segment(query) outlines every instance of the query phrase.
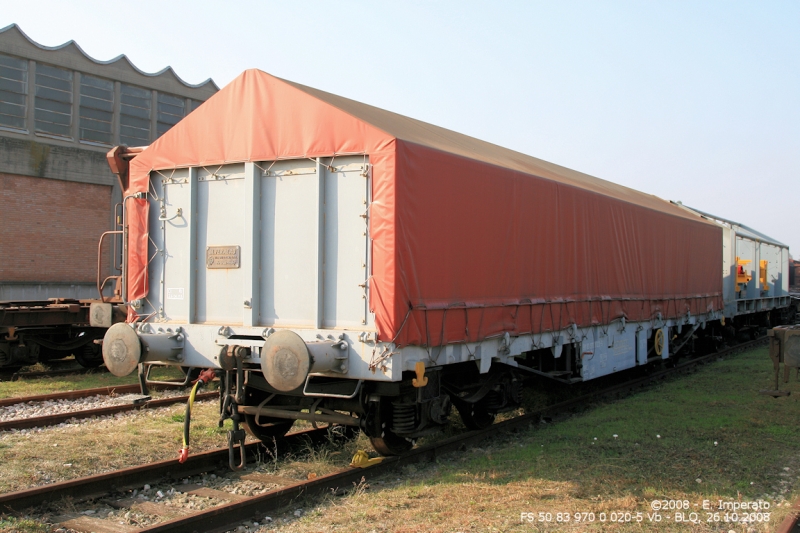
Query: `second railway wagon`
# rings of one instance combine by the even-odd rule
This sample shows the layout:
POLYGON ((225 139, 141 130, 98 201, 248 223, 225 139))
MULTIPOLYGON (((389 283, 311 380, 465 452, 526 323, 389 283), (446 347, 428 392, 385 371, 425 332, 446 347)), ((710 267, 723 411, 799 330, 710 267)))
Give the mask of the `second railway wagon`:
POLYGON ((721 227, 665 200, 438 127, 249 69, 129 162, 122 147, 109 155, 125 190, 124 298, 131 310, 128 323, 110 327, 102 345, 105 361, 113 373, 126 374, 149 362, 216 369, 225 376, 223 416, 235 420, 228 442, 242 442, 240 421, 263 441, 284 434, 296 419, 359 426, 382 454, 402 453, 415 438, 443 427, 453 406, 469 428, 488 425, 498 412, 519 406, 522 372, 533 372, 569 383, 594 378, 665 358, 699 339, 723 316, 721 227))

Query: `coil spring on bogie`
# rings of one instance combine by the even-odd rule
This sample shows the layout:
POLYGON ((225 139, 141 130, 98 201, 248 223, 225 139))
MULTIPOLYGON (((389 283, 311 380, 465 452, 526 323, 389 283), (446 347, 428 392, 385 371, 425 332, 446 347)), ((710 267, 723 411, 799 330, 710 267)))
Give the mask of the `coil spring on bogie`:
POLYGON ((513 379, 510 384, 510 393, 511 401, 516 404, 521 404, 522 402, 523 388, 522 379, 513 379))
POLYGON ((483 409, 490 411, 495 411, 503 408, 506 404, 505 398, 502 392, 493 390, 486 394, 483 400, 480 404, 483 409))
POLYGON ((392 431, 397 434, 409 433, 414 431, 417 425, 416 416, 416 404, 409 404, 393 403, 393 412, 392 431))

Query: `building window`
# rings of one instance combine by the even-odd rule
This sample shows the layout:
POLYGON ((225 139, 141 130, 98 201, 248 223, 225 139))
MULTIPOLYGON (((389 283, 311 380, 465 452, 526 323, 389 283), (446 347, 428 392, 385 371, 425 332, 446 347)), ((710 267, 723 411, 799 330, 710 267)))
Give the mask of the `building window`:
POLYGON ((22 129, 26 128, 26 106, 28 63, 26 60, 0 55, 0 126, 22 129))
POLYGON ((39 132, 67 137, 71 136, 72 112, 72 85, 73 75, 72 71, 62 69, 41 64, 37 64, 35 78, 35 130, 39 132))
POLYGON ((191 99, 189 101, 189 109, 187 114, 192 112, 196 109, 202 104, 205 102, 197 100, 191 99))
POLYGON ((80 140, 112 145, 112 125, 114 101, 114 82, 82 74, 80 79, 81 83, 80 90, 80 140))
POLYGON ((184 109, 185 103, 185 99, 166 94, 158 93, 158 100, 157 129, 157 136, 159 137, 180 121, 185 115, 184 109))
POLYGON ((120 138, 120 142, 129 146, 141 146, 148 145, 150 140, 151 92, 152 91, 122 84, 121 89, 120 138))

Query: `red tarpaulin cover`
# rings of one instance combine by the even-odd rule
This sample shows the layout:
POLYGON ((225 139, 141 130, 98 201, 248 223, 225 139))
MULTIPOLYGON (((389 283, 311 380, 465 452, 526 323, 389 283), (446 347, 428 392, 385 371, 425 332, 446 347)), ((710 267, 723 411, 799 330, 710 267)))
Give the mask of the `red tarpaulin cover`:
MULTIPOLYGON (((131 161, 128 193, 147 192, 150 172, 178 167, 367 153, 373 167, 370 236, 373 240, 370 300, 380 339, 401 344, 433 345, 486 338, 506 331, 513 333, 540 332, 576 325, 606 324, 624 315, 628 321, 702 314, 722 308, 722 229, 661 199, 429 124, 271 76, 258 70, 247 70, 131 161)), ((128 300, 147 295, 148 207, 146 200, 129 200, 128 300)))

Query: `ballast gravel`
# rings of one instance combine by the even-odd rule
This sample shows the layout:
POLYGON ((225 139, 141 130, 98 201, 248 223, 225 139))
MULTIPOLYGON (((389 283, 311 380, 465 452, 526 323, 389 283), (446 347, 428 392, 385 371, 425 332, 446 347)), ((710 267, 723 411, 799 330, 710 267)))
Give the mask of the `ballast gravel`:
MULTIPOLYGON (((125 394, 127 395, 99 395, 85 398, 52 400, 37 402, 29 402, 0 407, 0 422, 40 417, 66 413, 77 412, 132 403, 135 398, 140 398, 139 395, 125 394)), ((160 391, 152 394, 152 398, 164 398, 184 396, 189 392, 180 389, 160 391)))
MULTIPOLYGON (((56 528, 53 518, 65 514, 90 516, 108 521, 110 527, 113 524, 143 527, 157 524, 173 517, 199 512, 233 500, 235 495, 252 496, 263 494, 280 486, 276 484, 263 483, 240 479, 236 474, 227 472, 222 475, 207 473, 189 477, 177 482, 150 484, 90 503, 79 503, 72 507, 63 508, 61 503, 54 503, 45 514, 33 517, 56 528), (195 495, 190 493, 195 487, 203 487, 212 488, 231 495, 231 499, 218 499, 195 495), (163 511, 157 516, 137 507, 144 502, 149 502, 163 506, 163 511)), ((248 521, 230 530, 235 532, 256 531, 262 525, 272 522, 272 517, 264 516, 260 523, 256 521, 248 521)), ((257 472, 272 473, 271 469, 263 465, 246 468, 246 472, 257 472)), ((293 512, 293 517, 300 517, 306 512, 302 509, 298 509, 293 512)), ((69 531, 62 528, 54 531, 69 531)))

